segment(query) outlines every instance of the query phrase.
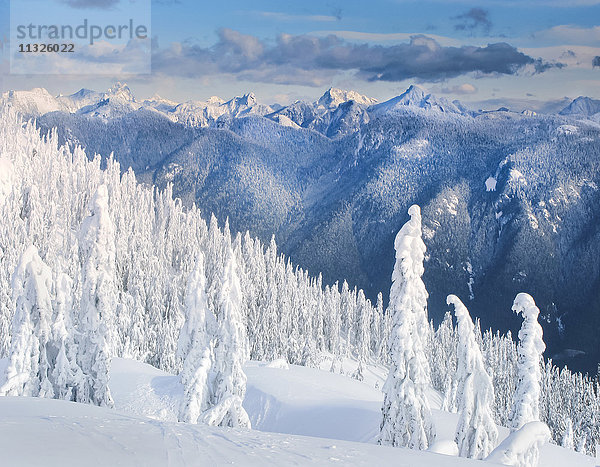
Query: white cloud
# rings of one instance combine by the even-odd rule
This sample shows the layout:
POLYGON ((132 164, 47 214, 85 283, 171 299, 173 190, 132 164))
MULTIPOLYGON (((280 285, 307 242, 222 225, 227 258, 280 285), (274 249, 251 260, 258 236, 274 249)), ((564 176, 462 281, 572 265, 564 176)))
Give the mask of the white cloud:
POLYGON ((325 22, 334 22, 339 20, 339 18, 335 16, 329 15, 299 15, 289 14, 280 12, 260 11, 252 12, 263 18, 273 19, 277 21, 302 21, 325 22))
MULTIPOLYGON (((332 30, 323 30, 307 33, 319 37, 324 37, 330 35, 335 35, 341 38, 351 41, 356 41, 378 43, 409 41, 412 37, 422 35, 422 33, 412 32, 414 33, 379 33, 355 31, 344 30, 340 31, 332 30)), ((436 41, 443 46, 453 46, 457 47, 463 45, 464 41, 454 38, 427 33, 426 36, 436 41)), ((489 40, 485 41, 486 45, 489 40)))
POLYGON ((600 26, 596 26, 589 28, 585 28, 572 25, 559 25, 548 29, 536 32, 532 35, 535 41, 545 41, 557 44, 582 45, 589 45, 591 46, 600 44, 600 26))
POLYGON ((432 89, 433 93, 438 93, 454 95, 465 95, 476 94, 478 90, 475 86, 469 83, 464 83, 459 85, 445 86, 439 86, 432 89))

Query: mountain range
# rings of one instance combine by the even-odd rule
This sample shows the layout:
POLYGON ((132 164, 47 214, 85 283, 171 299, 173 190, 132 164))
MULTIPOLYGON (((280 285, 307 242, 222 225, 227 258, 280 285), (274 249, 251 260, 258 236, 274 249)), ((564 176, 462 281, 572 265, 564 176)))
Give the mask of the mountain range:
POLYGON ((459 102, 438 97, 415 85, 396 97, 382 103, 352 91, 330 89, 316 102, 296 102, 286 106, 260 104, 252 93, 226 101, 215 96, 205 101, 174 102, 158 97, 137 101, 126 85, 117 84, 104 93, 84 89, 72 95, 55 97, 43 89, 5 92, 0 101, 35 119, 43 132, 56 128, 61 142, 81 146, 106 158, 112 153, 126 171, 131 166, 139 180, 162 187, 172 182, 174 194, 187 204, 195 203, 206 213, 214 212, 222 222, 228 217, 232 230, 249 231, 267 241, 273 234, 284 253, 329 283, 345 280, 361 288, 374 300, 378 292, 389 292, 394 235, 407 219, 407 208, 415 202, 422 206, 427 259, 424 279, 429 292, 429 315, 438 323, 446 311, 445 296, 450 292, 460 295, 484 327, 515 331, 521 323, 509 308, 516 293, 524 291, 534 295, 542 314, 548 356, 577 370, 596 371, 600 350, 600 101, 580 96, 557 115, 541 115, 534 112, 472 111, 459 102))

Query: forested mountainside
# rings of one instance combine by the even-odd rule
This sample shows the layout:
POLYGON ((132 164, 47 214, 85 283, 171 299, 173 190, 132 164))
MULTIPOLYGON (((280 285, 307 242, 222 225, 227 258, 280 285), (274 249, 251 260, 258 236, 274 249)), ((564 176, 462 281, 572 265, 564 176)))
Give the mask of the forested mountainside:
POLYGON ((389 291, 394 235, 407 218, 406 211, 413 202, 421 205, 427 254, 424 280, 430 294, 429 313, 439 323, 446 309, 445 296, 451 292, 463 297, 472 313, 481 318, 482 327, 516 331, 519 322, 509 308, 516 293, 524 291, 534 295, 542 314, 547 354, 577 370, 594 371, 599 360, 600 318, 600 130, 592 101, 579 101, 558 115, 517 114, 510 112, 472 112, 414 87, 382 105, 359 95, 330 90, 316 103, 296 103, 283 108, 260 105, 252 94, 237 99, 178 104, 158 99, 137 102, 125 86, 118 86, 106 93, 83 91, 74 96, 51 98, 39 90, 2 97, 23 113, 35 117, 43 132, 57 127, 61 141, 84 146, 88 153, 113 154, 124 170, 132 166, 139 180, 165 187, 173 182, 173 192, 188 206, 195 202, 203 213, 214 212, 218 219, 228 218, 233 232, 249 230, 267 243, 273 233, 279 246, 292 260, 311 271, 322 271, 325 284, 346 278, 374 300, 379 291, 389 291))

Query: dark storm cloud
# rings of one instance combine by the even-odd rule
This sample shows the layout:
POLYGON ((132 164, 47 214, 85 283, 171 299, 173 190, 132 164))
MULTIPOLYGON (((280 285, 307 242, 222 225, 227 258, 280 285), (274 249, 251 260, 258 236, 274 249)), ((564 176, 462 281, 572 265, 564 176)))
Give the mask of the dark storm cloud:
POLYGON ((354 71, 358 77, 370 81, 401 81, 407 79, 438 81, 469 73, 513 75, 528 66, 534 73, 541 73, 556 65, 526 55, 507 43, 490 44, 484 47, 470 46, 453 47, 441 45, 433 39, 422 35, 413 36, 409 42, 390 46, 350 43, 334 35, 324 37, 280 35, 273 44, 229 29, 220 29, 218 42, 214 46, 207 48, 187 44, 178 44, 167 49, 156 49, 153 59, 153 71, 193 77, 210 74, 231 73, 245 79, 285 84, 304 84, 317 86, 337 72, 354 71))
POLYGON ((556 68, 561 69, 566 67, 566 64, 562 63, 554 63, 543 61, 544 60, 537 58, 539 59, 534 60, 533 65, 534 68, 536 73, 542 73, 551 69, 556 68))
POLYGON ((472 31, 476 29, 480 29, 488 33, 493 25, 489 18, 489 12, 481 8, 472 8, 466 12, 453 18, 455 20, 459 20, 455 27, 456 30, 468 31, 472 31))

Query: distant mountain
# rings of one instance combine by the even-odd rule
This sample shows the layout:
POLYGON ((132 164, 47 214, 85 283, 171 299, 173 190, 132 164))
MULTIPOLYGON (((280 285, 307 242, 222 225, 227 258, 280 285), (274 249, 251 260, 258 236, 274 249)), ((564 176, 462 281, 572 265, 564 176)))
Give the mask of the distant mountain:
POLYGON ((59 112, 74 113, 107 119, 121 116, 139 109, 143 105, 137 102, 126 84, 117 83, 106 92, 102 93, 86 89, 82 89, 76 93, 68 96, 61 95, 54 97, 45 89, 37 88, 30 91, 10 91, 2 95, 0 102, 9 105, 27 117, 38 117, 53 112, 59 112))
POLYGON ((165 99, 155 94, 152 98, 144 100, 142 104, 146 107, 154 109, 162 113, 172 112, 178 104, 176 102, 165 99))
POLYGON ((55 98, 61 104, 63 108, 71 112, 75 112, 81 108, 98 103, 103 98, 103 94, 89 89, 81 89, 80 91, 68 96, 64 96, 60 95, 55 98))
POLYGON ((463 114, 463 112, 458 106, 444 98, 439 98, 429 93, 424 89, 416 85, 411 85, 405 92, 400 95, 380 104, 373 106, 371 110, 377 113, 388 112, 402 109, 405 107, 410 107, 449 113, 463 114))
POLYGON ((368 107, 377 103, 376 99, 365 96, 353 91, 348 91, 330 87, 316 102, 310 103, 298 101, 288 106, 282 108, 265 117, 284 125, 290 125, 314 130, 331 138, 339 138, 351 133, 359 126, 369 121, 368 107))
POLYGON ((267 242, 274 233, 283 252, 313 273, 322 272, 326 283, 344 279, 364 289, 373 300, 380 290, 387 296, 393 262, 393 237, 407 218, 406 210, 413 202, 421 205, 428 254, 424 279, 430 293, 429 311, 438 322, 446 311, 445 294, 457 293, 487 328, 517 331, 519 322, 509 308, 517 292, 531 292, 542 311, 548 354, 573 368, 594 371, 600 358, 600 169, 600 129, 593 121, 587 122, 577 116, 509 112, 469 112, 458 102, 450 102, 413 85, 399 96, 379 104, 355 93, 331 89, 315 102, 296 102, 277 110, 257 101, 253 93, 226 101, 214 97, 205 102, 171 103, 157 98, 138 102, 121 87, 106 93, 83 92, 83 98, 57 103, 40 90, 3 97, 25 111, 42 112, 37 121, 43 131, 57 127, 63 142, 76 143, 105 156, 113 152, 125 169, 132 166, 140 180, 163 186, 173 182, 174 193, 187 204, 196 203, 205 213, 213 212, 221 219, 228 217, 233 230, 253 232, 267 242))
POLYGON ((128 86, 124 84, 118 83, 105 93, 96 95, 87 92, 85 98, 77 101, 71 97, 71 102, 80 104, 87 101, 91 103, 82 106, 77 109, 76 113, 82 115, 101 118, 105 120, 111 119, 123 116, 142 108, 142 104, 137 102, 128 86))
POLYGON ((329 88, 315 104, 317 108, 332 109, 336 109, 339 105, 349 101, 353 101, 358 104, 369 106, 377 103, 377 100, 360 94, 354 91, 348 91, 336 88, 329 88))
POLYGON ((25 116, 39 116, 50 112, 59 111, 68 111, 72 110, 67 105, 51 95, 46 89, 40 88, 36 88, 29 91, 9 91, 3 94, 1 101, 12 107, 25 116))
POLYGON ((598 113, 600 113, 600 100, 595 100, 588 97, 584 97, 580 96, 571 102, 569 105, 559 112, 561 116, 562 115, 584 116, 588 117, 598 113))

